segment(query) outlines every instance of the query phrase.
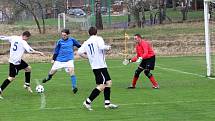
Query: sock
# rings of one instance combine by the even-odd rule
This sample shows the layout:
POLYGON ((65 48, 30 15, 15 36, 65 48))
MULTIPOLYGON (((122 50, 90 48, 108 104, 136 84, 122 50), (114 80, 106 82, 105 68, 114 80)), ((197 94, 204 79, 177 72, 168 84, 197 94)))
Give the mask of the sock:
POLYGON ((30 82, 31 72, 25 72, 25 84, 29 86, 30 84, 30 82))
POLYGON ((110 100, 110 94, 111 92, 110 87, 105 87, 104 92, 104 99, 106 100, 110 100))
POLYGON ((1 88, 2 91, 8 86, 11 81, 10 82, 7 78, 2 84, 0 88, 1 88))
POLYGON ((76 88, 77 87, 76 82, 76 76, 74 75, 71 76, 72 89, 76 88))
POLYGON ((85 102, 88 104, 91 104, 91 101, 88 97, 85 102))
POLYGON ((132 86, 135 87, 136 87, 136 83, 138 79, 139 78, 134 76, 134 77, 132 81, 132 86))
POLYGON ((108 87, 105 87, 104 92, 105 105, 109 105, 110 103, 110 96, 111 90, 110 89, 112 88, 108 87))
POLYGON ((90 96, 88 97, 89 100, 86 100, 86 103, 89 104, 100 94, 100 90, 97 89, 96 87, 91 93, 90 96), (90 101, 89 101, 90 100, 90 101))
POLYGON ((48 76, 46 80, 51 80, 51 79, 53 75, 52 74, 48 74, 48 76))
POLYGON ((156 80, 155 80, 153 76, 150 76, 149 78, 151 82, 153 85, 154 86, 156 86, 157 88, 158 84, 156 80))

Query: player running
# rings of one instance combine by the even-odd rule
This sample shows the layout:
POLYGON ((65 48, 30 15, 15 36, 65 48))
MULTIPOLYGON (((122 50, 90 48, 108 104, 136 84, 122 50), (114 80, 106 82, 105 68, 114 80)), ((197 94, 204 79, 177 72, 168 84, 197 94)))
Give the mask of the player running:
POLYGON ((79 48, 81 47, 80 43, 75 39, 71 37, 69 37, 70 32, 69 29, 63 29, 61 32, 61 34, 62 38, 57 41, 52 60, 53 65, 50 71, 49 72, 48 76, 45 78, 44 78, 42 82, 45 83, 50 80, 51 80, 52 76, 56 73, 58 69, 65 68, 66 72, 70 75, 70 79, 71 79, 73 93, 76 93, 78 91, 75 73, 74 70, 74 46, 78 47, 79 48))
POLYGON ((79 48, 78 53, 81 57, 86 58, 88 58, 89 62, 94 73, 95 78, 97 86, 93 90, 90 95, 83 103, 84 107, 88 109, 89 110, 94 110, 91 108, 91 104, 96 97, 100 94, 100 92, 104 91, 104 97, 105 101, 104 102, 105 106, 103 107, 108 108, 117 108, 118 106, 114 104, 113 105, 110 101, 111 88, 112 82, 108 72, 106 63, 105 58, 105 52, 106 50, 110 50, 112 48, 109 46, 105 45, 103 38, 99 36, 97 36, 97 30, 95 27, 91 27, 89 30, 89 32, 90 38, 82 44, 81 48, 79 48))
POLYGON ((4 81, 0 87, 0 99, 3 99, 2 94, 3 90, 14 80, 16 75, 18 75, 19 70, 20 70, 24 69, 25 73, 25 81, 24 88, 31 93, 33 92, 30 86, 31 71, 31 67, 23 60, 22 61, 22 57, 25 51, 32 54, 39 54, 43 56, 44 55, 42 52, 36 51, 29 46, 27 42, 28 39, 30 38, 31 34, 29 31, 25 31, 21 36, 0 36, 0 40, 2 40, 9 41, 11 45, 10 48, 9 66, 9 77, 4 81))
POLYGON ((132 85, 127 88, 130 89, 134 89, 136 87, 136 83, 138 79, 141 72, 144 71, 144 74, 148 77, 152 84, 152 86, 154 89, 158 89, 159 87, 159 86, 153 75, 149 72, 152 70, 154 70, 155 62, 155 54, 152 47, 151 46, 146 40, 142 38, 140 34, 136 34, 135 36, 134 34, 134 39, 136 42, 136 51, 137 55, 131 59, 130 58, 130 62, 140 62, 140 63, 136 71, 135 72, 132 82, 132 85))

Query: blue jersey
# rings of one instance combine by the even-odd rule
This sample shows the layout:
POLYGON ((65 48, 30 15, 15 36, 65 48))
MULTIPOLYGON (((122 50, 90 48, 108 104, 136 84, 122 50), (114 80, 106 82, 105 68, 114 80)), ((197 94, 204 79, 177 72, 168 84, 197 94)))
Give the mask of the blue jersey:
POLYGON ((79 42, 76 39, 72 38, 69 37, 67 40, 63 40, 62 38, 57 41, 56 46, 54 52, 55 55, 57 55, 56 60, 56 61, 65 62, 69 61, 70 60, 74 60, 74 46, 78 47, 79 48, 81 46, 79 42))

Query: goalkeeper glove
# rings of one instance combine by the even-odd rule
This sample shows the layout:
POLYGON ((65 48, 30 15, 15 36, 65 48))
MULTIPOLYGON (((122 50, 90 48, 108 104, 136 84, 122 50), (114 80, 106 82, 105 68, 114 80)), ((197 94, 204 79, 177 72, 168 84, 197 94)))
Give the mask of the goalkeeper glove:
POLYGON ((142 61, 142 57, 139 57, 136 62, 139 63, 142 61))

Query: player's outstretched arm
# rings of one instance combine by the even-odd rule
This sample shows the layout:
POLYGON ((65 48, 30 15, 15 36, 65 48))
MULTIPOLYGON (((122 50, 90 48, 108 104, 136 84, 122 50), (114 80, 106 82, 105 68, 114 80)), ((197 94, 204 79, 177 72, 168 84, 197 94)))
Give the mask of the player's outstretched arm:
POLYGON ((87 46, 86 43, 81 44, 83 45, 78 49, 78 55, 83 58, 87 58, 86 59, 88 58, 87 53, 85 49, 85 46, 87 46))
POLYGON ((34 54, 38 54, 42 56, 44 56, 44 53, 39 51, 35 51, 35 50, 30 53, 34 54))
POLYGON ((78 55, 83 58, 87 59, 88 57, 86 52, 80 53, 82 52, 78 52, 78 55))
POLYGON ((6 36, 1 36, 0 34, 0 40, 9 41, 10 39, 10 37, 6 36))

